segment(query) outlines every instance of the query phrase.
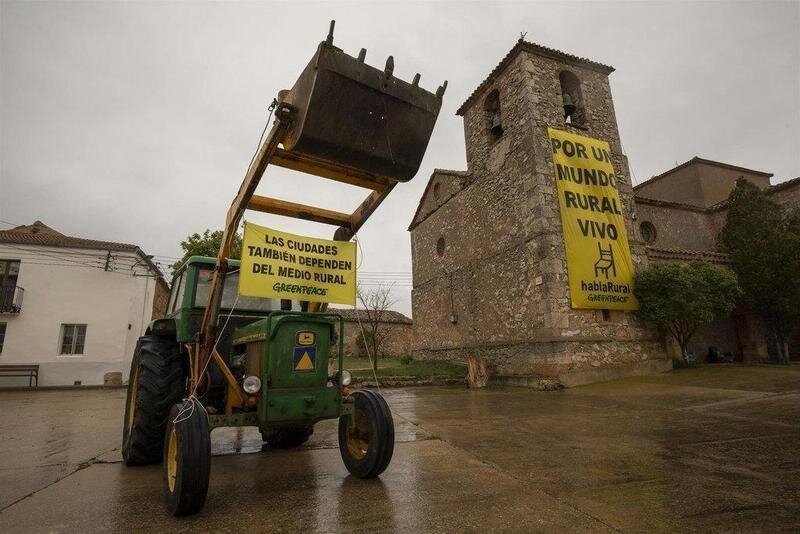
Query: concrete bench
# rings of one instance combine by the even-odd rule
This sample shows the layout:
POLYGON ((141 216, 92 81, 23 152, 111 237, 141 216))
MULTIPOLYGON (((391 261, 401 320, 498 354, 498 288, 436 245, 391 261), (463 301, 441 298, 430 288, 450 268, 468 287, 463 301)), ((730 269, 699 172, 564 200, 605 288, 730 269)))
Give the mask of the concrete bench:
POLYGON ((38 386, 38 381, 39 365, 0 365, 0 377, 29 377, 29 387, 32 387, 34 380, 37 388, 38 386))

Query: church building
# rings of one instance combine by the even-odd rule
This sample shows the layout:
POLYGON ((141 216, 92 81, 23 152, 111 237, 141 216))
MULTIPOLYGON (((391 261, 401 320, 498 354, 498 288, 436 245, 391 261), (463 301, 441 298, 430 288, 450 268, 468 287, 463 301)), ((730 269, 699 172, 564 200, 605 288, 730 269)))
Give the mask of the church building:
MULTIPOLYGON (((640 323, 630 311, 597 307, 590 309, 573 307, 551 135, 554 129, 566 136, 583 136, 608 143, 616 184, 614 208, 627 239, 626 258, 634 271, 646 268, 649 261, 684 261, 701 258, 723 265, 727 260, 716 245, 715 236, 724 220, 724 202, 737 176, 745 175, 783 204, 799 202, 800 180, 769 186, 770 175, 698 158, 634 187, 622 148, 609 83, 613 67, 520 40, 456 112, 463 117, 467 159, 467 171, 434 170, 410 225, 413 273, 412 297, 415 358, 463 361, 473 358, 486 363, 494 382, 537 387, 544 375, 568 386, 671 369, 672 346, 651 326, 640 323), (699 225, 703 231, 686 231, 699 225)), ((726 335, 698 334, 698 343, 718 343, 720 349, 763 356, 765 347, 753 322, 742 316, 726 323, 726 335)), ((601 245, 594 273, 604 260, 601 245)))

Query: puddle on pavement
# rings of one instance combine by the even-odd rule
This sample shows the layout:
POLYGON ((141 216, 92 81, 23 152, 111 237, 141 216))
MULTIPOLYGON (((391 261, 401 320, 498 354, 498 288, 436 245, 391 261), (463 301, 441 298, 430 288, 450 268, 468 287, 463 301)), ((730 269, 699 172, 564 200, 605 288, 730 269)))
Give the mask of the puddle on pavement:
MULTIPOLYGON (((211 443, 212 455, 248 454, 271 450, 263 440, 257 427, 222 427, 213 430, 211 436, 211 443)), ((306 444, 293 450, 338 448, 338 420, 328 420, 317 423, 314 427, 314 432, 306 444)), ((432 437, 428 432, 408 421, 394 414, 395 436, 395 443, 426 440, 432 437)))

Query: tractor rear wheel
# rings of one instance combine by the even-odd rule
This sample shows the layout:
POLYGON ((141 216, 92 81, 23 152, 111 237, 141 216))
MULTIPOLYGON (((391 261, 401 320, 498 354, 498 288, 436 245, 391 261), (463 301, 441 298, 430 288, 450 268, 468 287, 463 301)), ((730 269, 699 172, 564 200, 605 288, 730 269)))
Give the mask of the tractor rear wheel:
POLYGON ((198 401, 187 400, 174 405, 167 418, 163 462, 163 496, 166 509, 173 516, 191 515, 201 510, 205 502, 209 484, 211 457, 210 432, 207 413, 198 401))
POLYGON ((125 465, 143 465, 161 462, 164 440, 164 429, 170 408, 184 397, 186 390, 186 371, 179 343, 156 336, 147 335, 139 338, 133 358, 130 371, 123 432, 122 453, 125 465))
POLYGON ((300 426, 296 427, 285 427, 262 432, 262 439, 268 443, 272 447, 278 449, 285 449, 297 447, 305 443, 313 433, 313 426, 300 426))
POLYGON ((354 412, 352 416, 344 415, 340 417, 338 431, 340 452, 345 465, 349 472, 359 478, 373 478, 382 473, 390 463, 393 454, 394 442, 394 428, 392 416, 386 401, 380 394, 367 390, 359 390, 352 393, 351 397, 354 401, 354 412))

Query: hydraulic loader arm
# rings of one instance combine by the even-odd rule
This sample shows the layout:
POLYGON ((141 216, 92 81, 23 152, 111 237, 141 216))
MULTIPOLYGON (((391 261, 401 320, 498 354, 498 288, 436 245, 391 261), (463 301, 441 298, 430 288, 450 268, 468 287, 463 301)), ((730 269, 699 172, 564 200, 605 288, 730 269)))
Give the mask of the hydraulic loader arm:
MULTIPOLYGON (((286 216, 338 226, 334 239, 349 241, 400 181, 408 181, 416 174, 423 157, 440 109, 447 82, 443 83, 434 94, 420 87, 418 73, 410 84, 393 76, 394 60, 390 55, 382 71, 365 63, 366 50, 362 49, 357 58, 348 55, 333 45, 333 20, 327 38, 320 45, 292 89, 279 92, 274 124, 259 149, 228 211, 210 291, 192 361, 192 382, 200 381, 200 372, 212 356, 217 336, 216 327, 231 244, 246 209, 286 216), (255 191, 269 163, 286 168, 372 190, 351 214, 255 195, 255 191)), ((231 387, 239 392, 239 386, 222 369, 231 387)), ((311 303, 308 311, 320 311, 320 303, 311 303)), ((223 365, 225 360, 215 355, 218 365, 223 365)))
POLYGON ((291 123, 295 110, 289 104, 279 103, 275 111, 275 121, 266 139, 262 144, 239 189, 228 211, 215 269, 212 276, 211 287, 208 300, 200 327, 200 369, 204 367, 206 362, 212 355, 216 337, 216 326, 224 280, 228 267, 228 259, 232 242, 242 218, 267 167, 279 144, 283 139, 291 123))

